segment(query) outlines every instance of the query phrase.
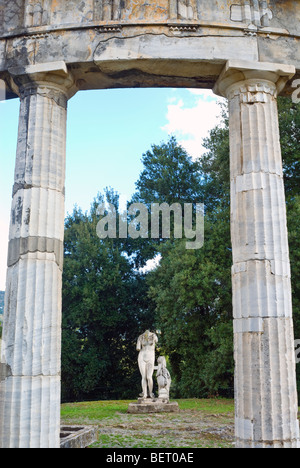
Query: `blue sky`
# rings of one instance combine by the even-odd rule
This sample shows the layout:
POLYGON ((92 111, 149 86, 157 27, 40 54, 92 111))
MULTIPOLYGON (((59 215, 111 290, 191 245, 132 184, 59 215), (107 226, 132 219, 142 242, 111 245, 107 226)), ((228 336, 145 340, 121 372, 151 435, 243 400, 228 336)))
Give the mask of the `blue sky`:
MULTIPOLYGON (((78 93, 69 101, 67 144, 66 205, 66 212, 71 213, 75 204, 87 211, 94 197, 106 187, 111 186, 120 193, 123 198, 130 198, 135 189, 135 184, 142 169, 141 158, 143 153, 150 149, 152 144, 158 144, 168 139, 170 134, 174 135, 193 157, 200 157, 203 152, 202 140, 219 120, 220 109, 217 103, 220 99, 213 95, 211 91, 199 90, 171 89, 139 89, 87 91, 78 93)), ((19 99, 0 102, 0 159, 1 163, 0 184, 0 291, 5 289, 6 264, 9 221, 17 139, 19 104, 19 99)))

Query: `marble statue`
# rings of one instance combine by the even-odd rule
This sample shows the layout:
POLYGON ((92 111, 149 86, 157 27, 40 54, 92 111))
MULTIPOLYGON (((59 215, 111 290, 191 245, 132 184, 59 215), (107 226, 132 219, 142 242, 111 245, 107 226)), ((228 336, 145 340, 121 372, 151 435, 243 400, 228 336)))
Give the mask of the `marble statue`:
POLYGON ((142 376, 142 387, 143 391, 140 395, 137 402, 132 402, 129 404, 127 412, 131 414, 140 414, 170 412, 179 412, 179 406, 177 402, 170 402, 169 397, 171 382, 171 378, 166 366, 166 358, 163 356, 158 357, 157 362, 158 366, 155 366, 155 346, 158 341, 157 335, 148 330, 138 338, 137 345, 137 349, 139 352, 138 362, 140 371, 142 376), (153 392, 153 373, 155 369, 158 372, 156 373, 158 388, 158 398, 156 398, 153 392))
POLYGON ((160 399, 169 401, 169 395, 171 383, 171 377, 169 372, 166 366, 166 359, 164 356, 160 356, 157 361, 158 363, 157 373, 158 393, 158 398, 160 399))
POLYGON ((153 389, 153 376, 155 361, 155 346, 158 341, 157 335, 148 330, 138 338, 137 345, 137 351, 139 351, 138 361, 139 367, 142 377, 142 392, 141 396, 146 399, 147 397, 154 398, 153 389))

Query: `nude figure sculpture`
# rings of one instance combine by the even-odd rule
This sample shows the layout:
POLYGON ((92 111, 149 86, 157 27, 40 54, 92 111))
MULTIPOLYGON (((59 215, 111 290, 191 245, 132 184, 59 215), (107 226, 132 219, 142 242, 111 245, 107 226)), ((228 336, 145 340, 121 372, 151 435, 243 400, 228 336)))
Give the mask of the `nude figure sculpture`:
POLYGON ((159 393, 158 398, 165 401, 169 401, 169 396, 171 384, 171 377, 169 372, 166 366, 166 359, 164 356, 160 356, 157 361, 158 363, 157 373, 158 393, 159 393))
POLYGON ((156 334, 151 332, 148 330, 138 338, 137 345, 137 351, 139 351, 138 362, 139 367, 142 377, 142 391, 141 397, 146 398, 149 396, 150 398, 154 398, 153 389, 153 376, 155 361, 155 346, 158 341, 156 334))

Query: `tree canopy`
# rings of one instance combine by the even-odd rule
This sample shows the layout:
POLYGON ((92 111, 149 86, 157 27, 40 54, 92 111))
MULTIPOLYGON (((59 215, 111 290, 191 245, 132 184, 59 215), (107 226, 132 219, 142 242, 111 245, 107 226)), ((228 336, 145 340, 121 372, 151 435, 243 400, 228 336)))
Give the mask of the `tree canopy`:
MULTIPOLYGON (((202 249, 186 250, 186 239, 161 239, 130 239, 99 239, 96 228, 100 218, 96 207, 106 200, 114 204, 118 212, 118 196, 111 188, 94 200, 89 213, 83 213, 78 207, 65 221, 65 264, 63 278, 63 395, 65 399, 136 398, 140 388, 140 378, 137 366, 136 339, 146 329, 156 330, 159 335, 159 351, 167 356, 173 381, 173 397, 204 397, 210 395, 233 396, 233 356, 231 269, 232 259, 230 233, 229 130, 226 107, 221 121, 204 142, 206 153, 195 162, 173 136, 165 143, 154 145, 142 156, 143 166, 132 201, 143 203, 150 209, 151 203, 205 203, 205 241, 202 249), (160 264, 153 270, 142 274, 140 269, 159 252, 160 264)), ((295 337, 300 338, 300 197, 298 192, 300 173, 300 106, 284 98, 279 98, 279 117, 286 192, 292 278, 295 337)), ((300 383, 300 371, 296 370, 300 383)))
MULTIPOLYGON (((90 213, 84 213, 76 207, 65 223, 65 259, 63 279, 63 342, 62 365, 62 386, 64 399, 100 398, 130 396, 138 387, 139 379, 136 362, 135 340, 141 329, 153 326, 154 317, 150 301, 146 295, 145 275, 140 274, 134 269, 122 240, 116 239, 99 239, 96 230, 99 219, 97 208, 104 200, 104 196, 98 195, 91 207, 90 213)), ((118 196, 112 191, 107 191, 105 195, 108 200, 118 204, 118 196)))

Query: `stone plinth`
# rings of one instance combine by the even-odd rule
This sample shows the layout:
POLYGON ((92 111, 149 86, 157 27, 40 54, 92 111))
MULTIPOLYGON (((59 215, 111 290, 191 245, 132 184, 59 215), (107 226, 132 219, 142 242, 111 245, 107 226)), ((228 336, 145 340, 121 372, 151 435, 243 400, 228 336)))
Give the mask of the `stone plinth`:
POLYGON ((139 398, 137 402, 130 403, 127 412, 133 414, 157 413, 168 412, 168 413, 173 412, 179 412, 179 407, 177 402, 170 402, 167 400, 157 399, 153 398, 153 399, 149 398, 145 399, 139 398))
POLYGON ((86 448, 97 441, 98 437, 98 431, 97 427, 93 426, 62 426, 60 434, 60 449, 75 449, 86 448))

